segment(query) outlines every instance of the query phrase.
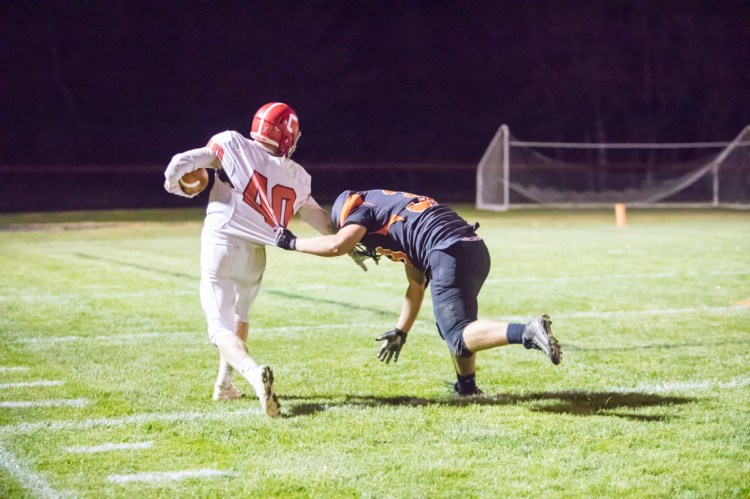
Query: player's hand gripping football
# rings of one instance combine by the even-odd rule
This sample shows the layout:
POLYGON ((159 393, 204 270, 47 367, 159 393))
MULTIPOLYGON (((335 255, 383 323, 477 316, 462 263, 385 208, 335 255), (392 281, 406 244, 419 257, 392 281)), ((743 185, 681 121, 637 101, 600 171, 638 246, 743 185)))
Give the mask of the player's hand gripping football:
POLYGON ((171 178, 173 179, 165 179, 164 187, 167 192, 180 196, 190 198, 191 198, 198 194, 188 194, 180 187, 179 182, 179 178, 177 179, 171 178))
POLYGON ((400 351, 406 340, 408 334, 398 328, 396 328, 379 336, 374 340, 379 341, 385 341, 379 350, 378 357, 381 361, 388 363, 395 355, 394 363, 398 361, 400 351))
POLYGON ((280 226, 275 229, 275 240, 276 246, 286 250, 290 250, 294 251, 296 248, 296 236, 290 231, 286 228, 280 226))

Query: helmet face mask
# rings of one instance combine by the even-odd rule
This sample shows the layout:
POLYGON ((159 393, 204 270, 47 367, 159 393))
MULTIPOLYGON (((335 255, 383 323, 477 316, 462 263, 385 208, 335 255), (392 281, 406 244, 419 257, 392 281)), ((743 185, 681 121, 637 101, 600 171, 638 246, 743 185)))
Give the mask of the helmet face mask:
POLYGON ((277 148, 281 156, 290 157, 296 148, 301 133, 299 129, 299 120, 295 111, 286 104, 278 102, 271 102, 261 107, 256 113, 253 119, 250 136, 255 140, 277 148))

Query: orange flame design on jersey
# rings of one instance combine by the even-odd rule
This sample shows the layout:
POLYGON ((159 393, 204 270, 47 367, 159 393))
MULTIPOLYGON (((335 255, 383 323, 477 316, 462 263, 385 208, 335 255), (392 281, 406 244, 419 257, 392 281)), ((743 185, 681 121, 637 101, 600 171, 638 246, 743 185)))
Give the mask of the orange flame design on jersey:
POLYGON ((339 227, 343 227, 344 223, 353 209, 363 204, 364 200, 358 193, 354 193, 349 196, 344 203, 342 207, 341 211, 339 215, 339 227))
POLYGON ((379 246, 374 249, 378 254, 383 255, 392 260, 397 262, 400 261, 406 263, 404 264, 412 265, 412 263, 408 256, 404 252, 400 251, 396 251, 385 248, 379 246))
POLYGON ((374 233, 383 235, 385 236, 392 225, 396 222, 405 220, 405 218, 395 214, 393 214, 390 219, 388 223, 379 230, 374 232, 374 233))

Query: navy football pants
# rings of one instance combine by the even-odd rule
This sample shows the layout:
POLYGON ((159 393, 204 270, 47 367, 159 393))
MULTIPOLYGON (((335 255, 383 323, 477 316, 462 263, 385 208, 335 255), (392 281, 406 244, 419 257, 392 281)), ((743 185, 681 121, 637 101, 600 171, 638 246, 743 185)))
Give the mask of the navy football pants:
POLYGON ((473 354, 466 346, 463 340, 463 329, 478 318, 478 294, 490 270, 490 256, 483 239, 472 240, 460 241, 445 249, 433 251, 429 256, 431 294, 438 331, 447 344, 452 353, 461 357, 469 357, 473 354))

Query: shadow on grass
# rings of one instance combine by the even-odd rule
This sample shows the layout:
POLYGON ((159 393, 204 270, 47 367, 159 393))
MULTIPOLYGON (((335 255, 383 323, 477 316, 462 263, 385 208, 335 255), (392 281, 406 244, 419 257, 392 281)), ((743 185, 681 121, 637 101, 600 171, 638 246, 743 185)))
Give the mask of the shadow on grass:
MULTIPOLYGON (((307 295, 297 294, 266 287, 261 292, 289 299, 300 300, 309 302, 326 304, 354 310, 365 311, 382 316, 387 317, 393 316, 393 312, 370 307, 307 295)), ((195 275, 165 270, 134 263, 121 261, 113 259, 81 253, 77 253, 74 255, 80 258, 106 262, 121 266, 173 277, 189 279, 196 282, 200 280, 200 275, 195 275)))
POLYGON ((701 347, 736 344, 738 342, 733 339, 729 339, 722 341, 714 341, 716 340, 703 341, 647 344, 628 346, 613 346, 597 347, 579 346, 563 343, 562 346, 566 352, 576 351, 581 352, 601 352, 624 351, 633 351, 653 349, 657 350, 696 347, 701 347))
POLYGON ((486 405, 493 406, 518 405, 528 405, 531 411, 569 414, 579 416, 613 416, 642 421, 664 421, 668 416, 653 414, 638 414, 629 411, 643 408, 667 406, 694 402, 693 398, 660 395, 636 392, 599 392, 565 391, 563 392, 544 392, 525 394, 503 394, 490 396, 459 398, 450 397, 429 399, 405 396, 399 397, 355 396, 335 397, 323 396, 300 397, 279 395, 282 401, 291 401, 287 406, 287 417, 309 416, 316 413, 348 407, 370 407, 393 406, 416 407, 438 405, 449 407, 454 406, 486 405), (331 402, 311 403, 303 402, 312 399, 331 399, 331 402), (301 403, 293 403, 297 399, 301 403))

